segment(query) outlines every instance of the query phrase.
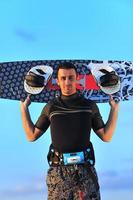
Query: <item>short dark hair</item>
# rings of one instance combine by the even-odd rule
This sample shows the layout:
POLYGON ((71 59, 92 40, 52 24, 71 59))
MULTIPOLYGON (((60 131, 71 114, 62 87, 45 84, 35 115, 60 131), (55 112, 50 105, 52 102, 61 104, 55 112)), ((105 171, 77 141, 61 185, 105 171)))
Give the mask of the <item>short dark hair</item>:
POLYGON ((59 69, 74 69, 77 75, 77 71, 76 68, 74 64, 70 62, 64 62, 62 63, 61 63, 58 65, 56 73, 56 77, 58 77, 58 73, 59 69))

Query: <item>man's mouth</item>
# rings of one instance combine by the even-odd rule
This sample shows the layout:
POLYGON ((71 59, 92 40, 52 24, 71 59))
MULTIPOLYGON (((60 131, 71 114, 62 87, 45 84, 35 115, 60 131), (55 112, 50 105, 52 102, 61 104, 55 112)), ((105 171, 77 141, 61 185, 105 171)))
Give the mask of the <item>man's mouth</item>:
POLYGON ((67 86, 66 89, 66 90, 70 90, 71 88, 71 86, 67 86))

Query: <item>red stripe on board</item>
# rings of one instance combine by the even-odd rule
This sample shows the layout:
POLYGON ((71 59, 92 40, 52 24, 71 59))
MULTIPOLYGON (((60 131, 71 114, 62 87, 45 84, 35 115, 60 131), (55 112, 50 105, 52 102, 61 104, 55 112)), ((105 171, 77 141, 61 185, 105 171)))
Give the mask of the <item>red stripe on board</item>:
MULTIPOLYGON (((99 87, 96 82, 93 76, 89 74, 90 75, 84 75, 80 74, 82 75, 78 75, 77 82, 77 86, 76 84, 77 89, 81 90, 86 89, 84 90, 89 90, 93 89, 95 90, 99 90, 99 87)), ((47 85, 47 88, 53 90, 58 90, 59 88, 59 87, 56 83, 56 79, 52 79, 54 78, 50 79, 47 85)))
POLYGON ((99 90, 99 87, 96 82, 93 76, 91 75, 79 75, 78 77, 78 81, 79 83, 77 85, 77 89, 82 90, 83 89, 88 90, 92 89, 99 90))

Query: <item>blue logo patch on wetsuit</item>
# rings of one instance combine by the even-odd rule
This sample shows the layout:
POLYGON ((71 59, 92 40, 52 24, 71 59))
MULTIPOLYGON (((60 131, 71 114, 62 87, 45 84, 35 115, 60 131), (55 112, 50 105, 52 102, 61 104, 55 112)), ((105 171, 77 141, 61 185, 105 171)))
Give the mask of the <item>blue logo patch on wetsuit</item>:
POLYGON ((75 153, 63 153, 63 158, 65 166, 66 165, 73 164, 77 164, 84 163, 84 152, 77 152, 75 153))

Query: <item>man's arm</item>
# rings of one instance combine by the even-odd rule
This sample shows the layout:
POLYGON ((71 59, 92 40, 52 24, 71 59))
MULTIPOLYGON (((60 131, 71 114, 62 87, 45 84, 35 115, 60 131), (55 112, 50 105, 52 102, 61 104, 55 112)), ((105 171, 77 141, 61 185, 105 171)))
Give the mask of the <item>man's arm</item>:
POLYGON ((38 139, 43 133, 43 131, 39 130, 41 129, 36 128, 31 119, 30 115, 29 108, 28 108, 31 103, 29 95, 23 103, 22 101, 20 105, 21 111, 22 121, 23 125, 26 135, 27 139, 30 141, 34 141, 38 139))
POLYGON ((96 131, 96 133, 103 141, 108 142, 111 140, 115 130, 118 116, 119 103, 114 101, 112 97, 110 97, 110 101, 109 103, 111 107, 108 119, 104 128, 102 128, 96 131))

